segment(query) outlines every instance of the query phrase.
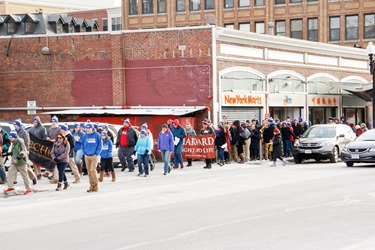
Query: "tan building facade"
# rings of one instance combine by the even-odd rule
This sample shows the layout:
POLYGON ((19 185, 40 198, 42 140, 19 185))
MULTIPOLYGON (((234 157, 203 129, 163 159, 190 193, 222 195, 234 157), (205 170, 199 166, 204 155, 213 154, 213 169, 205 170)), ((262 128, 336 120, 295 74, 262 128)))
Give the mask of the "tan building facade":
POLYGON ((269 33, 269 26, 272 22, 274 26, 273 31, 275 35, 320 42, 359 47, 365 47, 368 41, 375 39, 375 0, 353 0, 349 1, 327 0, 167 0, 122 0, 122 7, 123 29, 134 29, 195 26, 210 24, 214 24, 218 26, 259 33, 269 33))

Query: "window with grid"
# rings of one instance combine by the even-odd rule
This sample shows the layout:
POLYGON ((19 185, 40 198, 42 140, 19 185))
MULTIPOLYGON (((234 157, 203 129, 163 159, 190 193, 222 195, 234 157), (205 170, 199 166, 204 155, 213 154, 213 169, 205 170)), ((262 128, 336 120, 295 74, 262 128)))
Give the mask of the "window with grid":
POLYGON ((201 8, 200 4, 200 0, 189 0, 189 10, 192 11, 199 11, 201 8))
POLYGON ((340 17, 330 17, 330 41, 339 41, 340 39, 340 17))
POLYGON ((255 25, 255 32, 259 34, 264 34, 265 32, 265 23, 263 22, 256 22, 255 25))
POLYGON ((108 31, 108 20, 106 19, 102 19, 102 30, 104 31, 108 31))
POLYGON ((275 34, 278 36, 286 36, 286 25, 285 21, 276 21, 275 28, 276 26, 276 30, 275 34))
POLYGON ((318 18, 309 18, 308 21, 308 40, 313 41, 318 41, 318 18))
POLYGON ((234 8, 234 0, 224 0, 224 8, 234 8))
POLYGON ((152 14, 153 12, 153 1, 151 0, 142 0, 142 14, 152 14))
POLYGON ((250 0, 239 0, 239 7, 250 7, 250 0))
POLYGON ((243 31, 250 32, 250 23, 239 23, 239 28, 238 26, 239 30, 243 31))
POLYGON ((24 24, 25 32, 26 34, 30 34, 34 32, 34 27, 35 27, 34 23, 30 20, 26 21, 24 24))
POLYGON ((184 12, 185 10, 185 0, 177 0, 176 3, 176 11, 179 12, 184 12))
POLYGON ((121 17, 115 17, 117 18, 113 18, 111 19, 112 23, 112 31, 121 30, 122 30, 122 26, 121 17))
POLYGON ((61 22, 59 20, 56 24, 56 33, 63 33, 63 26, 61 22))
POLYGON ((275 0, 275 5, 285 4, 285 0, 275 0))
POLYGON ((254 5, 257 6, 264 6, 264 0, 254 0, 254 5))
POLYGON ((158 3, 157 7, 158 9, 158 13, 166 13, 166 0, 158 0, 157 5, 158 3))
POLYGON ((214 9, 214 0, 205 0, 205 10, 210 10, 214 9))
POLYGON ((375 38, 375 14, 365 14, 364 19, 364 38, 366 39, 371 38, 375 38))
POLYGON ((129 0, 129 15, 134 15, 138 14, 138 4, 137 0, 129 0))
POLYGON ((303 39, 303 35, 302 30, 303 30, 302 23, 302 19, 297 19, 295 20, 291 20, 291 30, 290 37, 293 38, 299 39, 303 39))
POLYGON ((8 22, 7 25, 7 33, 10 34, 15 34, 16 32, 16 24, 13 22, 8 22))
POLYGON ((358 15, 353 15, 349 16, 346 16, 346 26, 345 39, 348 40, 354 40, 358 39, 358 15))
POLYGON ((292 4, 295 3, 299 4, 297 3, 302 3, 302 0, 290 0, 291 5, 292 4))

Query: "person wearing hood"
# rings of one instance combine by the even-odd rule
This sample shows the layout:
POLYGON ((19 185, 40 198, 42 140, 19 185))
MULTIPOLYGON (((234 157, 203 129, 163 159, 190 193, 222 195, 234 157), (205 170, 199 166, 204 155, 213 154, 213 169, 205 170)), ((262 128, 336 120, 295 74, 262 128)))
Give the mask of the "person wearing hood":
POLYGON ((101 165, 99 181, 102 182, 104 178, 104 173, 108 170, 111 174, 112 178, 112 182, 116 182, 116 175, 113 166, 113 153, 112 155, 113 149, 113 145, 112 141, 109 137, 107 132, 102 130, 101 135, 103 142, 102 150, 100 154, 100 165, 101 165))
MULTIPOLYGON (((33 125, 29 131, 29 134, 41 140, 47 140, 47 131, 46 129, 42 124, 39 116, 35 116, 32 120, 33 125)), ((41 168, 42 166, 40 164, 33 162, 33 166, 35 173, 35 174, 40 181, 41 178, 41 168)), ((47 177, 49 176, 47 175, 46 175, 47 177)))
POLYGON ((177 168, 181 167, 181 170, 184 166, 183 164, 182 151, 184 139, 186 137, 186 133, 185 130, 180 124, 178 119, 174 119, 176 120, 173 120, 172 125, 173 126, 172 131, 171 131, 174 137, 174 145, 175 143, 174 150, 174 164, 173 168, 177 169, 177 168))
POLYGON ((270 144, 270 143, 274 135, 275 123, 273 119, 271 118, 270 117, 267 121, 267 124, 263 132, 263 145, 262 152, 264 161, 265 160, 269 160, 270 150, 269 152, 270 144))
POLYGON ((287 163, 287 161, 282 158, 282 140, 281 136, 280 131, 278 128, 274 128, 274 132, 273 130, 274 135, 272 140, 271 142, 273 145, 273 162, 272 166, 275 167, 276 167, 276 163, 277 159, 280 159, 282 162, 284 167, 287 163))
MULTIPOLYGON (((195 130, 194 130, 189 122, 187 122, 186 125, 186 134, 189 135, 194 135, 195 137, 196 133, 195 130)), ((186 167, 191 167, 192 165, 192 159, 190 158, 187 159, 188 165, 187 163, 186 167)))
POLYGON ((64 186, 63 189, 66 190, 69 186, 65 172, 65 170, 68 165, 69 159, 70 145, 63 131, 60 131, 56 137, 56 141, 53 143, 52 152, 52 158, 56 163, 59 175, 58 180, 56 191, 61 191, 63 182, 64 182, 64 186))
MULTIPOLYGON (((56 142, 57 136, 59 134, 60 130, 60 128, 58 124, 58 118, 55 116, 54 115, 51 119, 51 125, 49 129, 48 127, 47 134, 47 140, 51 141, 52 142, 56 142)), ((57 181, 59 173, 58 172, 57 166, 55 166, 55 167, 51 174, 53 174, 48 178, 51 180, 50 183, 55 184, 57 184, 58 180, 57 181)), ((46 177, 48 177, 48 173, 46 170, 46 177)))
POLYGON ((127 168, 129 168, 129 172, 133 172, 134 170, 134 163, 132 157, 132 155, 136 153, 135 152, 134 148, 137 142, 138 138, 137 132, 135 130, 132 126, 129 119, 125 119, 123 123, 123 128, 119 129, 117 137, 116 146, 118 149, 118 157, 121 163, 122 167, 121 171, 123 172, 127 168))
MULTIPOLYGON (((13 122, 13 123, 15 130, 17 133, 19 138, 23 139, 27 150, 27 154, 29 152, 30 144, 30 138, 28 133, 24 128, 21 120, 19 119, 18 119, 13 122)), ((37 177, 31 167, 27 164, 27 170, 30 180, 32 180, 33 185, 36 185, 37 183, 37 179, 41 180, 41 175, 40 175, 37 177)), ((14 179, 16 180, 13 180, 16 184, 17 180, 18 179, 14 179)), ((15 177, 17 178, 17 174, 15 177)))
POLYGON ((103 142, 100 134, 94 131, 94 127, 92 123, 88 120, 86 124, 85 123, 86 133, 82 137, 82 147, 85 159, 89 180, 90 186, 87 192, 98 192, 98 185, 97 166, 100 158, 100 154, 102 150, 103 142))
POLYGON ((19 138, 16 131, 12 130, 9 134, 10 139, 12 143, 11 162, 11 166, 8 171, 7 182, 8 188, 3 193, 8 194, 15 191, 13 181, 15 179, 15 175, 17 175, 17 171, 21 173, 25 187, 24 196, 32 193, 29 177, 27 173, 27 161, 28 157, 27 154, 27 150, 23 139, 19 138))
POLYGON ((77 166, 74 159, 74 153, 75 141, 74 137, 69 130, 67 125, 63 124, 64 125, 60 125, 61 131, 65 136, 70 146, 69 155, 69 160, 68 164, 75 178, 76 179, 72 182, 75 183, 75 184, 80 183, 80 174, 77 166))
MULTIPOLYGON (((202 127, 200 131, 200 134, 203 135, 211 134, 215 135, 215 131, 210 125, 208 122, 208 119, 204 119, 202 122, 202 127)), ((211 169, 212 167, 212 158, 206 158, 205 161, 206 166, 204 166, 204 169, 211 169)))

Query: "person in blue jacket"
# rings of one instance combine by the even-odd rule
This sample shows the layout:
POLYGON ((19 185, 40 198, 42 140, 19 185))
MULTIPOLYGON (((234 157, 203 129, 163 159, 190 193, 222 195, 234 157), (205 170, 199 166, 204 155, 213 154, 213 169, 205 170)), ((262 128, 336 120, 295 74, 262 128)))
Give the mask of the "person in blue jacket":
POLYGON ((149 152, 151 152, 152 146, 150 139, 147 135, 147 131, 143 129, 142 129, 140 133, 140 137, 139 137, 135 147, 135 150, 137 154, 137 159, 139 172, 138 176, 143 176, 143 172, 144 173, 144 177, 148 177, 149 173, 149 152), (142 164, 144 165, 144 170, 142 165, 142 164))
POLYGON ((183 144, 185 136, 186 138, 186 133, 185 129, 181 126, 180 127, 179 121, 178 119, 174 119, 172 123, 173 128, 172 129, 172 133, 174 137, 174 164, 173 168, 177 169, 177 168, 181 167, 181 170, 184 166, 183 163, 182 152, 183 144))
POLYGON ((98 179, 96 167, 97 167, 100 158, 100 154, 102 150, 103 143, 100 134, 94 131, 94 127, 92 123, 88 119, 88 121, 85 125, 86 130, 86 134, 83 135, 81 140, 82 142, 82 147, 84 155, 90 183, 90 188, 86 192, 98 192, 98 179))
POLYGON ((73 155, 75 163, 76 164, 80 175, 81 175, 83 170, 82 165, 83 164, 82 160, 83 156, 82 143, 81 139, 82 137, 85 133, 83 129, 78 123, 74 123, 74 129, 72 135, 74 138, 75 143, 74 144, 74 148, 73 155))
POLYGON ((161 153, 162 158, 164 163, 164 175, 167 175, 167 173, 170 173, 171 169, 169 165, 171 152, 173 152, 174 148, 174 146, 173 135, 169 129, 167 124, 163 124, 162 126, 162 130, 159 134, 158 141, 158 149, 161 153))
POLYGON ((112 182, 115 182, 116 178, 115 172, 113 166, 113 158, 112 151, 113 145, 112 141, 109 137, 107 132, 102 130, 101 134, 103 142, 103 145, 102 150, 100 155, 101 159, 100 162, 101 168, 99 180, 101 183, 103 180, 105 171, 109 171, 111 173, 112 177, 112 182))

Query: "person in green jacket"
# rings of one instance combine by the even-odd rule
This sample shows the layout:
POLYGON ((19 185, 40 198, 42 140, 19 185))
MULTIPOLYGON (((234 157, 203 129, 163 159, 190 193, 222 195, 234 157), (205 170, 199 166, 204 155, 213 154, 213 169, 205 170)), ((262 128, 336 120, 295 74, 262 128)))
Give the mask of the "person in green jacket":
POLYGON ((17 175, 17 171, 19 171, 24 181, 25 189, 24 196, 32 193, 30 181, 27 171, 27 149, 25 145, 24 140, 18 137, 17 131, 12 131, 8 134, 12 143, 12 152, 10 153, 11 157, 11 166, 9 169, 7 178, 8 180, 7 184, 9 188, 4 191, 7 194, 14 191, 14 186, 13 181, 17 175))

